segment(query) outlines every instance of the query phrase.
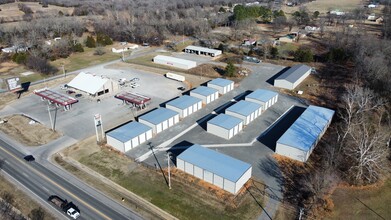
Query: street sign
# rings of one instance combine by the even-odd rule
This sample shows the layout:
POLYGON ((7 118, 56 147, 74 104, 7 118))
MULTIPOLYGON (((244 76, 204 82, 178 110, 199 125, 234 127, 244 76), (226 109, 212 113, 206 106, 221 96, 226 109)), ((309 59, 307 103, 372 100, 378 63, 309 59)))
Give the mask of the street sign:
POLYGON ((21 82, 19 78, 20 77, 14 77, 6 79, 6 80, 8 86, 8 90, 11 91, 19 90, 23 87, 21 87, 21 82))

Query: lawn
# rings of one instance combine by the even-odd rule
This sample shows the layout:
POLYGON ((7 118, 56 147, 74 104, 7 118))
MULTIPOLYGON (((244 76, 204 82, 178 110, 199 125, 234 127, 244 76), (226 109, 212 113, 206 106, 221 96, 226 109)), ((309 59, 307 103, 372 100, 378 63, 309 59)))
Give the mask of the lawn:
MULTIPOLYGON (((240 197, 236 197, 204 182, 186 175, 179 171, 174 169, 171 176, 172 190, 169 190, 165 180, 161 171, 138 165, 129 159, 105 148, 94 147, 93 144, 86 143, 77 145, 67 149, 64 153, 90 168, 110 179, 130 191, 142 197, 153 204, 170 213, 180 219, 240 219, 254 219, 261 213, 261 209, 257 203, 264 204, 263 197, 258 190, 250 187, 250 191, 255 197, 257 201, 247 192, 243 192, 240 197)), ((62 163, 61 165, 73 173, 77 172, 74 167, 62 163)), ((260 183, 254 183, 256 187, 261 188, 260 183)))
POLYGON ((65 67, 65 72, 70 72, 91 66, 107 62, 121 58, 121 54, 112 53, 111 50, 112 46, 111 45, 104 47, 105 54, 98 56, 100 55, 94 55, 96 48, 90 48, 84 47, 84 52, 80 53, 75 53, 71 54, 68 58, 57 59, 57 60, 51 62, 51 64, 59 69, 58 74, 62 74, 62 65, 66 66, 65 67))
POLYGON ((364 219, 369 220, 374 219, 389 219, 391 215, 391 179, 388 179, 384 184, 384 185, 378 188, 368 189, 356 189, 340 188, 336 189, 331 198, 334 203, 334 207, 332 216, 326 219, 364 219))
POLYGON ((319 11, 319 12, 324 14, 330 10, 334 10, 349 11, 359 7, 362 5, 362 0, 342 0, 344 1, 338 0, 316 0, 318 1, 314 1, 301 5, 300 5, 293 7, 289 7, 284 5, 282 9, 284 12, 291 13, 300 9, 300 7, 305 6, 310 12, 319 11))
POLYGON ((168 53, 155 53, 149 55, 138 57, 134 59, 127 60, 126 62, 134 64, 136 64, 151 67, 168 70, 169 71, 179 71, 177 72, 187 71, 177 68, 164 65, 157 64, 153 62, 153 58, 157 55, 162 55, 169 56, 172 54, 168 53))

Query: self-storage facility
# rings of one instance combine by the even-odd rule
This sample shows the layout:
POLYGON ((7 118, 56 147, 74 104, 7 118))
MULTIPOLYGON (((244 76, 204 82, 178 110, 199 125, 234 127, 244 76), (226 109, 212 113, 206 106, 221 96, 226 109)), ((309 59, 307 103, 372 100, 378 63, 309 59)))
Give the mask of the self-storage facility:
POLYGON ((306 65, 301 64, 293 66, 274 80, 274 86, 291 90, 293 89, 301 83, 307 77, 308 77, 311 72, 311 67, 310 67, 306 65))
POLYGON ((299 161, 306 162, 311 153, 331 122, 334 112, 333 110, 321 107, 315 106, 309 106, 299 117, 278 140, 276 144, 276 153, 299 161))
POLYGON ((213 88, 202 86, 200 86, 195 89, 190 91, 190 96, 192 96, 198 98, 202 100, 203 104, 207 104, 215 100, 219 97, 218 94, 218 90, 213 88))
POLYGON ((193 96, 183 95, 167 103, 166 102, 165 108, 173 110, 179 113, 180 118, 182 118, 186 117, 194 112, 199 111, 202 107, 202 100, 193 96))
POLYGON ((213 88, 218 90, 220 94, 224 94, 234 89, 234 83, 233 81, 221 78, 216 78, 216 79, 209 81, 207 84, 208 87, 213 88))
POLYGON ((259 89, 254 91, 245 97, 245 100, 248 101, 260 104, 263 106, 262 109, 264 111, 276 103, 278 99, 278 93, 273 91, 261 89, 259 89))
POLYGON ((249 164, 229 156, 217 152, 199 145, 194 144, 177 157, 177 168, 189 174, 194 176, 234 194, 238 193, 244 184, 251 178, 252 172, 252 166, 249 164))
POLYGON ((212 49, 203 47, 195 46, 189 45, 191 46, 187 46, 184 51, 187 53, 194 53, 198 55, 204 55, 211 56, 213 57, 218 56, 222 54, 222 51, 220 50, 212 49))
POLYGON ((130 122, 109 132, 106 134, 107 140, 107 144, 111 146, 119 151, 124 153, 148 140, 152 137, 152 129, 148 126, 138 122, 130 122))
POLYGON ((231 138, 240 132, 243 128, 243 123, 241 119, 228 115, 224 114, 220 114, 218 115, 207 122, 207 132, 226 139, 230 139, 231 138))
POLYGON ((229 107, 225 110, 225 114, 233 116, 242 120, 243 121, 243 125, 247 125, 258 117, 262 112, 262 105, 257 103, 252 102, 243 100, 242 100, 229 107))
POLYGON ((159 108, 157 109, 152 111, 146 114, 139 117, 138 120, 139 122, 144 124, 152 128, 154 134, 157 134, 163 131, 179 122, 179 113, 169 109, 163 108, 159 108))
POLYGON ((171 66, 176 68, 185 69, 189 69, 193 68, 197 66, 196 62, 194 61, 183 59, 178 58, 169 56, 158 55, 153 58, 153 62, 159 64, 171 66))

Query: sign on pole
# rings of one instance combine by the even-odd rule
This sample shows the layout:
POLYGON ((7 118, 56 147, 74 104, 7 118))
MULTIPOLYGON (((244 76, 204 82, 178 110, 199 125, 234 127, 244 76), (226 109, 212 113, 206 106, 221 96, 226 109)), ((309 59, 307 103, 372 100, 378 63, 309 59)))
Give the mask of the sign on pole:
POLYGON ((99 142, 100 141, 98 132, 98 128, 100 125, 101 129, 101 133, 102 139, 103 139, 105 135, 104 134, 102 120, 102 118, 100 114, 95 114, 94 117, 94 123, 96 132, 97 142, 99 142))
POLYGON ((21 86, 21 82, 19 78, 20 77, 14 77, 6 79, 7 84, 9 92, 10 91, 20 90, 22 88, 21 86))

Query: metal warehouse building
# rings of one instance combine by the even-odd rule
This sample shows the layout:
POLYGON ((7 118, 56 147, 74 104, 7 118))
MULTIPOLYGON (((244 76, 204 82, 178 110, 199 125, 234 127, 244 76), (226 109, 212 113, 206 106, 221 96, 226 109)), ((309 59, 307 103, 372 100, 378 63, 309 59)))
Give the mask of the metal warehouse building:
POLYGON ((234 89, 234 83, 233 81, 221 78, 216 78, 216 79, 209 81, 207 84, 208 87, 213 88, 218 90, 220 94, 224 94, 234 89))
POLYGON ((216 89, 203 86, 200 86, 195 89, 191 91, 190 92, 190 96, 192 96, 201 99, 204 104, 207 104, 217 99, 218 99, 218 90, 216 89))
POLYGON ((187 53, 196 53, 198 55, 206 55, 211 56, 213 57, 218 56, 222 54, 222 51, 220 50, 213 49, 202 47, 197 46, 193 46, 189 45, 191 46, 187 46, 184 51, 187 53))
POLYGON ((109 93, 115 91, 119 89, 119 86, 117 82, 106 77, 89 73, 81 72, 76 76, 76 77, 67 84, 67 86, 74 89, 89 95, 93 97, 100 96, 104 94, 109 93))
POLYGON ((222 154, 210 149, 195 144, 186 150, 177 157, 177 168, 187 173, 223 189, 231 193, 236 194, 251 177, 252 173, 252 166, 249 164, 226 155, 222 154))
POLYGON ((179 122, 179 113, 176 112, 172 110, 164 108, 159 108, 157 109, 139 117, 138 120, 139 122, 144 124, 152 128, 154 134, 157 134, 163 131, 179 122))
POLYGON ((193 68, 197 66, 196 62, 194 61, 187 60, 173 57, 160 55, 158 55, 153 58, 154 63, 166 65, 171 66, 176 68, 185 69, 189 69, 193 68))
POLYGON ((258 117, 262 112, 262 105, 257 103, 241 100, 228 108, 225 110, 225 114, 233 116, 242 120, 243 121, 243 125, 247 125, 258 117))
POLYGON ((111 131, 106 134, 107 140, 107 144, 120 151, 124 153, 148 140, 152 137, 152 130, 150 127, 138 122, 130 122, 116 129, 111 131))
POLYGON ((202 107, 202 100, 198 98, 186 95, 184 95, 171 101, 167 103, 166 103, 165 107, 168 109, 174 110, 174 111, 178 112, 180 117, 182 118, 186 117, 194 112, 199 111, 202 107))
POLYGON ((311 72, 311 67, 310 67, 306 65, 300 64, 292 67, 274 80, 274 86, 291 90, 293 89, 301 83, 311 72))
POLYGON ((334 114, 334 111, 326 108, 314 106, 309 106, 295 122, 291 126, 278 140, 276 146, 276 153, 299 161, 306 162, 310 155, 312 151, 320 139, 327 129, 331 121, 334 114))
POLYGON ((231 138, 240 132, 243 128, 243 123, 241 119, 229 115, 223 114, 219 114, 219 115, 213 118, 207 122, 207 132, 226 139, 230 139, 231 138))
POLYGON ((249 101, 260 104, 264 107, 261 109, 265 110, 267 109, 276 103, 278 99, 278 93, 273 91, 261 89, 259 89, 254 91, 245 97, 246 102, 247 101, 249 101))

